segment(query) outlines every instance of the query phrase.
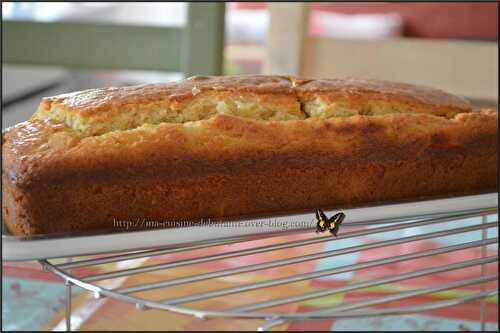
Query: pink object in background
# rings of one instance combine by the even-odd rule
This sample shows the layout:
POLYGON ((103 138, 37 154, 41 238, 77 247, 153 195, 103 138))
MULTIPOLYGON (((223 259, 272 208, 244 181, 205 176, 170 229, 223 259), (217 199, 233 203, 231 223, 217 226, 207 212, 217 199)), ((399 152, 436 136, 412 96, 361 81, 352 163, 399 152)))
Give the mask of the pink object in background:
MULTIPOLYGON (((498 40, 498 4, 493 2, 489 3, 479 2, 445 3, 440 2, 410 3, 348 3, 344 2, 334 3, 324 2, 326 3, 313 3, 309 6, 314 10, 346 14, 379 14, 396 13, 401 16, 404 22, 404 37, 447 39, 445 38, 462 39, 491 40, 498 40)), ((258 11, 266 10, 269 5, 265 2, 240 2, 231 4, 229 8, 236 10, 253 10, 258 11)))
POLYGON ((392 38, 402 36, 403 30, 403 19, 396 13, 372 14, 352 14, 354 15, 314 10, 311 14, 309 30, 310 35, 315 36, 344 39, 379 39, 392 38))

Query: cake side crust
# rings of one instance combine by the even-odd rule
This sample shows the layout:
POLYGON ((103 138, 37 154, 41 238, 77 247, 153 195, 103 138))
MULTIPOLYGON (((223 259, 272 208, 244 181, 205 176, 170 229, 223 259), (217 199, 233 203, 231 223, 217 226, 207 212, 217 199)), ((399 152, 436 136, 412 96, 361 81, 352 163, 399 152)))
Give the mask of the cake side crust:
POLYGON ((20 234, 107 229, 114 219, 136 218, 167 219, 233 216, 346 205, 430 196, 474 193, 497 189, 498 172, 497 157, 498 143, 497 112, 487 111, 460 114, 451 120, 423 114, 403 114, 277 122, 265 122, 224 115, 189 124, 165 124, 93 137, 78 138, 73 131, 46 121, 23 124, 4 134, 4 183, 9 187, 13 197, 23 198, 25 203, 15 219, 6 218, 12 232, 20 234), (26 137, 25 130, 41 141, 23 139, 23 144, 15 141, 26 137))

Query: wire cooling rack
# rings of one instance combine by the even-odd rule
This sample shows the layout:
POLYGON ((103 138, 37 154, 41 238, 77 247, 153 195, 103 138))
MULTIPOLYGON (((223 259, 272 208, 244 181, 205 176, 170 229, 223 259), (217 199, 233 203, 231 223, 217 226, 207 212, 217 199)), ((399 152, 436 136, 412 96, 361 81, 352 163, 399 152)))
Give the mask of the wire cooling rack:
POLYGON ((264 320, 257 330, 266 330, 289 321, 395 315, 414 313, 480 300, 479 310, 482 330, 486 329, 486 298, 498 295, 498 274, 487 274, 487 265, 498 263, 498 255, 487 255, 487 246, 497 246, 498 238, 494 228, 498 228, 498 206, 486 209, 477 209, 454 214, 397 219, 361 221, 343 225, 337 239, 329 234, 292 230, 284 234, 301 238, 283 242, 282 234, 277 239, 275 234, 260 236, 262 240, 269 241, 267 245, 256 245, 233 251, 235 245, 242 245, 246 240, 215 240, 211 242, 177 248, 152 249, 120 254, 107 255, 57 264, 53 259, 39 261, 43 268, 62 277, 66 285, 66 329, 71 330, 71 288, 75 285, 93 293, 96 298, 108 297, 135 304, 139 310, 159 309, 200 318, 229 317, 264 320), (304 291, 299 290, 293 295, 269 299, 265 297, 260 301, 221 310, 206 308, 203 301, 223 297, 243 295, 248 292, 261 292, 264 296, 266 289, 343 273, 382 267, 396 263, 404 264, 411 269, 414 260, 458 252, 467 249, 479 249, 480 256, 452 262, 441 262, 436 265, 387 276, 359 281, 344 286, 304 291), (358 253, 374 249, 383 255, 379 258, 358 263, 317 270, 313 270, 250 283, 238 284, 220 289, 200 290, 194 287, 190 294, 158 300, 152 297, 150 291, 190 284, 202 281, 215 281, 219 278, 306 263, 327 258, 334 261, 337 256, 358 253), (292 312, 280 309, 285 305, 397 282, 401 283, 411 279, 442 273, 475 268, 479 272, 477 276, 423 287, 341 304, 317 311, 292 312), (110 281, 135 276, 146 275, 182 267, 193 267, 197 265, 290 249, 303 249, 305 254, 219 270, 121 287, 110 288, 110 281), (113 263, 119 263, 138 258, 155 258, 154 264, 132 268, 122 268, 97 274, 83 275, 78 272, 81 268, 113 263), (478 286, 475 290, 455 298, 426 302, 412 302, 410 306, 389 306, 392 302, 419 297, 470 286, 478 286), (432 248, 405 253, 394 253, 392 246, 429 241, 438 243, 447 236, 459 241, 432 248), (342 246, 326 251, 307 253, 308 246, 337 242, 342 245, 342 240, 363 238, 362 245, 342 246), (216 249, 215 254, 188 256, 201 249, 216 249), (172 260, 162 259, 173 253, 186 255, 188 259, 172 260), (477 240, 462 236, 467 233, 475 233, 477 240), (396 237, 377 237, 385 233, 396 237))

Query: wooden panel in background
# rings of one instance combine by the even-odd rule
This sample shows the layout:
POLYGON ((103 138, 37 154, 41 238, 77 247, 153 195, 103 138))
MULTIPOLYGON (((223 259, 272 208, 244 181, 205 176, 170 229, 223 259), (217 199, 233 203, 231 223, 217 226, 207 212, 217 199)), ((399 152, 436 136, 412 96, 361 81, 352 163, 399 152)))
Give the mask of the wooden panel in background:
POLYGON ((2 56, 5 63, 19 64, 48 65, 72 68, 97 69, 157 70, 184 73, 188 76, 196 74, 207 75, 220 75, 222 71, 225 3, 188 3, 188 19, 185 27, 152 26, 74 22, 49 22, 4 20, 2 28, 2 56))
POLYGON ((268 52, 265 65, 265 74, 284 74, 299 75, 302 64, 302 49, 308 24, 309 10, 309 6, 303 3, 271 3, 269 9, 271 17, 267 41, 267 50, 268 52))
POLYGON ((3 61, 7 63, 50 65, 77 68, 108 69, 149 69, 171 71, 178 71, 180 67, 180 48, 182 28, 174 27, 131 26, 108 24, 61 22, 4 21, 2 31, 2 51, 3 61))
POLYGON ((225 3, 190 3, 188 9, 188 23, 184 30, 181 58, 181 70, 186 76, 199 75, 222 75, 224 36, 224 23, 225 3))
POLYGON ((346 77, 376 78, 420 84, 436 87, 458 95, 477 100, 485 100, 498 101, 498 45, 493 42, 483 42, 444 40, 400 39, 378 40, 342 40, 322 38, 308 38, 303 47, 303 66, 300 75, 317 78, 346 77))

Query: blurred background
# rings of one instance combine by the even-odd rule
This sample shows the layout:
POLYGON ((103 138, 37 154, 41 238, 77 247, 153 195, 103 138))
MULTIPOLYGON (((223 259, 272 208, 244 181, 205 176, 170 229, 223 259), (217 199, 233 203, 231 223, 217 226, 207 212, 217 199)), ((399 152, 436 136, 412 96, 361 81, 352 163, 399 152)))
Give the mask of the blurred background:
POLYGON ((116 86, 175 80, 197 74, 219 74, 276 73, 325 78, 350 76, 379 78, 434 86, 468 98, 478 105, 496 105, 498 98, 498 12, 496 3, 253 3, 131 3, 109 2, 53 3, 2 2, 2 85, 3 127, 10 126, 29 117, 42 96, 102 86, 116 86))
MULTIPOLYGON (((468 98, 477 106, 498 106, 498 3, 492 3, 243 3, 159 3, 81 2, 77 3, 51 2, 2 2, 2 111, 3 129, 28 119, 37 107, 41 97, 96 87, 132 85, 176 80, 193 75, 250 74, 288 74, 314 78, 354 77, 386 79, 433 86, 468 98)), ((42 271, 37 262, 3 263, 2 329, 7 330, 64 330, 64 287, 59 279, 42 271)), ((136 311, 132 305, 109 300, 93 300, 78 288, 73 288, 75 298, 73 323, 75 329, 220 329, 255 329, 255 323, 242 321, 201 321, 159 311, 136 311)), ((318 329, 349 330, 363 327, 371 331, 392 329, 421 331, 430 330, 479 330, 476 304, 462 306, 461 311, 440 312, 434 316, 413 315, 392 318, 313 322, 315 326, 286 326, 290 330, 318 329)), ((487 330, 498 330, 498 315, 489 311, 487 330)), ((350 256, 346 261, 324 262, 330 266, 348 264, 359 259, 350 256)), ((499 306, 496 298, 489 306, 499 306)), ((353 277, 342 277, 347 281, 353 277)))

